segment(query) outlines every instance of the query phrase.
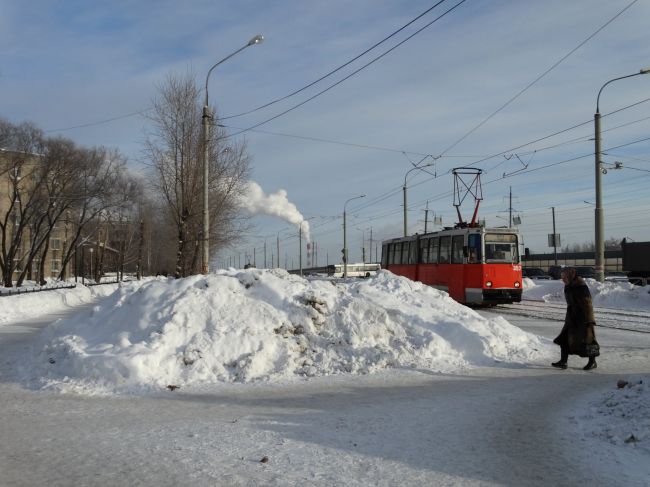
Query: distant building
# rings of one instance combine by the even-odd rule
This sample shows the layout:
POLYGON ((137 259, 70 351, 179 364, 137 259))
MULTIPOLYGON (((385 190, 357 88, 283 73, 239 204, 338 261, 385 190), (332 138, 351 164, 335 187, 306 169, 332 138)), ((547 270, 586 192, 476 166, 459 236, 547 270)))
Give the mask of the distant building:
MULTIPOLYGON (((49 247, 44 257, 43 276, 39 276, 43 249, 31 262, 31 266, 28 262, 34 239, 33 223, 21 225, 21 219, 25 213, 23 209, 34 201, 36 184, 36 179, 40 174, 38 169, 42 157, 38 154, 28 154, 0 148, 0 236, 3 244, 0 248, 1 257, 3 264, 10 258, 13 264, 12 281, 16 281, 28 265, 26 280, 38 280, 42 277, 46 279, 58 277, 61 273, 62 259, 62 253, 66 247, 67 234, 71 231, 70 222, 58 223, 54 226, 49 239, 49 247)), ((68 275, 70 275, 71 263, 68 267, 68 275)))

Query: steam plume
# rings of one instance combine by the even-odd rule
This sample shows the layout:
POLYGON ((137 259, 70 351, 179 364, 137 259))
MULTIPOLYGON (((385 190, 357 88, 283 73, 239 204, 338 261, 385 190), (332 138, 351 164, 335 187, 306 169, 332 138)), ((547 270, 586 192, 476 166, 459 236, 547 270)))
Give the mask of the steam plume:
POLYGON ((309 223, 305 221, 303 216, 294 204, 288 201, 287 193, 283 188, 274 193, 266 195, 260 186, 252 181, 248 181, 246 191, 241 201, 241 206, 247 211, 252 214, 257 215, 261 214, 278 217, 289 223, 297 226, 301 225, 303 237, 309 242, 310 241, 309 228, 309 223))

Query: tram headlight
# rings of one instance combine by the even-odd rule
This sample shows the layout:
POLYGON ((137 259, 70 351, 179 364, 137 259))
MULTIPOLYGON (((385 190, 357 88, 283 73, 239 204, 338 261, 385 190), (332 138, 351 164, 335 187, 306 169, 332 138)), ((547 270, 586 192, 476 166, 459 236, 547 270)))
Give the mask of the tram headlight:
POLYGON ((490 281, 486 281, 485 286, 489 288, 490 287, 492 287, 492 282, 490 281))
POLYGON ((516 281, 514 284, 514 286, 515 288, 519 288, 520 286, 520 282, 516 281))

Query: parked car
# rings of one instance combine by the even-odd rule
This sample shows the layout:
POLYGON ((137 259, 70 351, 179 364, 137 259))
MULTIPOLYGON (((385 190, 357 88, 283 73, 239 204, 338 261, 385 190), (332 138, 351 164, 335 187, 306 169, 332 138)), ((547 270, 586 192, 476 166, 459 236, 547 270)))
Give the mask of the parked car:
POLYGON ((552 279, 559 280, 561 277, 561 272, 563 267, 565 267, 566 266, 558 265, 551 265, 549 268, 548 274, 550 275, 552 279))
POLYGON ((562 269, 566 267, 574 267, 578 276, 584 278, 588 278, 595 279, 595 271, 594 267, 590 266, 577 266, 553 265, 549 267, 548 274, 554 279, 560 279, 561 275, 562 269))
POLYGON ((605 279, 605 281, 616 282, 629 282, 629 278, 625 272, 615 271, 609 271, 611 272, 606 272, 605 279))
POLYGON ((529 267, 522 269, 522 273, 523 277, 527 277, 531 279, 550 280, 551 276, 547 274, 544 270, 540 268, 535 268, 529 267))
POLYGON ((590 266, 576 266, 575 268, 578 276, 584 278, 588 278, 595 279, 595 268, 590 266))

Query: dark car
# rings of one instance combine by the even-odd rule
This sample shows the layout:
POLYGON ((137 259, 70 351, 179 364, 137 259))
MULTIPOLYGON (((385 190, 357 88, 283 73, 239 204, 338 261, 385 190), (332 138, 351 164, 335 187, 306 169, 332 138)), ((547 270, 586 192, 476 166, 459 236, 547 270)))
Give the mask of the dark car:
POLYGON ((595 268, 590 266, 576 266, 575 269, 576 269, 576 273, 579 277, 595 279, 595 268))
MULTIPOLYGON (((595 279, 595 271, 594 267, 588 266, 573 266, 576 270, 576 274, 580 277, 584 278, 588 278, 595 279)), ((554 279, 560 279, 562 270, 566 267, 573 267, 571 266, 560 265, 556 266, 553 265, 549 267, 549 275, 554 279)))
POLYGON ((533 279, 538 279, 547 280, 552 278, 541 268, 532 268, 523 268, 522 273, 523 277, 527 277, 533 279))
POLYGON ((559 280, 561 277, 561 273, 562 269, 566 266, 558 265, 551 265, 549 268, 548 274, 550 275, 552 279, 559 280))

